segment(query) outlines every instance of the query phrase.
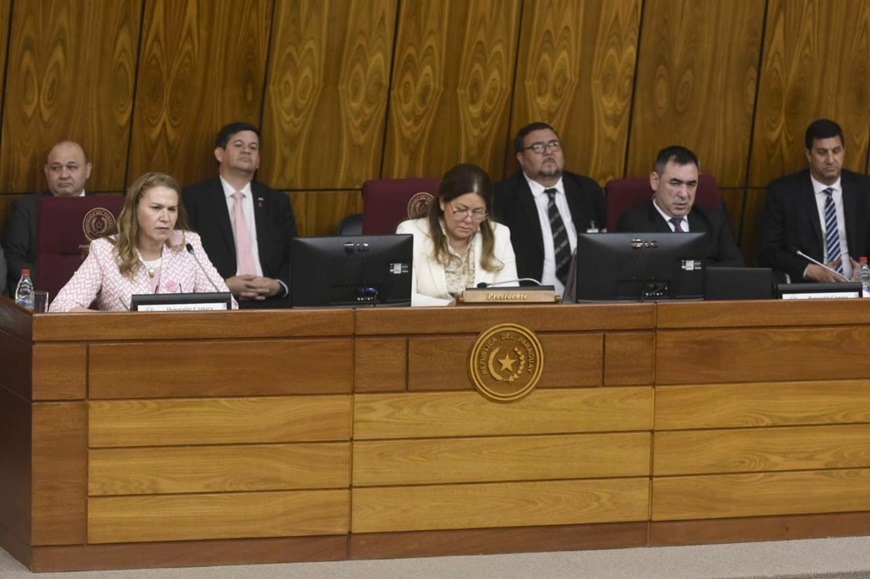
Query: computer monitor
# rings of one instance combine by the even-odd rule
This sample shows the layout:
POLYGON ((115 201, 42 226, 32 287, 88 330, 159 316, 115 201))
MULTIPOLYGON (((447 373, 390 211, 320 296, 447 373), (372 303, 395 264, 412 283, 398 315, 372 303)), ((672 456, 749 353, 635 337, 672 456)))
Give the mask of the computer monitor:
POLYGON ((413 236, 404 234, 400 235, 373 235, 318 237, 299 237, 292 240, 291 295, 292 307, 364 306, 411 306, 411 292, 413 249, 413 236))
POLYGON ((580 233, 578 237, 576 256, 576 301, 652 301, 676 299, 702 300, 704 296, 704 257, 706 253, 706 233, 580 233))

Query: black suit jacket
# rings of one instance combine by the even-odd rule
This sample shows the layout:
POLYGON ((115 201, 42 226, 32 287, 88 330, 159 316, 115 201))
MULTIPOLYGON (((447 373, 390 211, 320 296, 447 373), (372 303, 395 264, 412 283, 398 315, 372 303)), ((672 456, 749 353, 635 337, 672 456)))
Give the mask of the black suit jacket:
MULTIPOLYGON (((543 236, 536 205, 530 188, 522 171, 518 171, 511 177, 495 184, 494 188, 495 198, 493 211, 496 220, 510 228, 511 240, 516 256, 518 277, 540 280, 543 272, 544 251, 543 236)), ((598 228, 606 228, 606 213, 604 195, 598 184, 590 178, 564 171, 563 183, 573 223, 578 232, 585 232, 593 220, 598 228)))
POLYGON ((13 295, 22 269, 31 269, 31 280, 35 275, 37 216, 37 203, 40 198, 51 196, 49 191, 26 195, 20 197, 13 202, 6 224, 4 242, 8 267, 8 281, 13 295))
MULTIPOLYGON (((190 225, 201 237, 203 246, 209 258, 222 277, 226 279, 236 275, 237 269, 235 244, 232 224, 220 178, 218 176, 183 189, 182 198, 190 220, 190 225)), ((265 277, 281 280, 290 288, 291 239, 297 235, 295 217, 289 199, 285 194, 255 182, 251 182, 260 265, 265 277)), ((283 307, 290 304, 286 297, 268 299, 263 302, 240 302, 241 307, 283 307)))
MULTIPOLYGON (((743 256, 737 245, 724 212, 715 208, 694 204, 688 215, 689 231, 707 234, 706 266, 741 267, 745 264, 743 256)), ((644 206, 627 211, 621 216, 618 226, 619 232, 636 232, 640 233, 663 232, 672 233, 671 227, 650 201, 644 206)))
MULTIPOLYGON (((774 180, 768 185, 764 207, 762 211, 759 231, 758 264, 788 273, 793 282, 803 281, 803 272, 810 262, 794 253, 795 248, 820 261, 824 260, 824 236, 809 170, 805 170, 774 180)), ((868 234, 870 227, 870 177, 844 170, 841 174, 841 182, 847 242, 850 256, 855 260, 870 253, 868 234)))

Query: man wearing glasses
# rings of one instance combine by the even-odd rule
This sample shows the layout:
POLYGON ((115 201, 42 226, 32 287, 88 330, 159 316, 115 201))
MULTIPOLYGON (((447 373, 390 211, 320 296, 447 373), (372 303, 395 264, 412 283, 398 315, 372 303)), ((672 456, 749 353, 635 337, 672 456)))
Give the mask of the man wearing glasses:
POLYGON ((595 231, 606 226, 605 202, 602 190, 595 181, 587 177, 564 171, 564 158, 558 134, 548 123, 534 122, 520 129, 515 140, 516 157, 521 169, 509 178, 495 184, 494 212, 496 220, 510 228, 512 244, 516 255, 519 278, 532 278, 546 285, 553 285, 559 295, 563 294, 578 232, 595 231))

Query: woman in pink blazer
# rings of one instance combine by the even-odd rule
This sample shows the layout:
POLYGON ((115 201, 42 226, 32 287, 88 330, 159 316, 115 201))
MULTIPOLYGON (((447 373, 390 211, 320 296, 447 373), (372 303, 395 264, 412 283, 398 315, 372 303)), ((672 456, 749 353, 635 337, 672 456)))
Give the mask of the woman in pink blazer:
MULTIPOLYGON (((171 176, 153 172, 141 176, 128 190, 124 207, 119 217, 116 232, 91 243, 88 256, 69 282, 62 288, 49 308, 51 312, 86 311, 93 302, 100 311, 126 311, 130 309, 131 296, 135 294, 162 293, 228 292, 226 285, 209 260, 196 233, 189 231, 183 206, 180 202, 179 185, 171 176), (192 247, 195 257, 187 249, 188 245, 192 247)), ((233 299, 233 309, 238 308, 237 303, 233 299)))

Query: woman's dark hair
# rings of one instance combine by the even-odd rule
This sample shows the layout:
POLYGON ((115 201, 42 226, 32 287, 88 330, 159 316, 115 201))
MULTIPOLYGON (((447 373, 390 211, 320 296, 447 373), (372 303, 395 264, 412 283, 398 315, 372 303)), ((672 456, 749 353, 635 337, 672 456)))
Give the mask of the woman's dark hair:
MULTIPOLYGON (((493 191, 492 182, 484 170, 474 164, 459 164, 448 170, 443 176, 439 187, 438 196, 431 205, 428 216, 430 234, 433 240, 434 248, 433 258, 442 265, 446 265, 449 254, 447 237, 441 225, 444 215, 440 202, 442 200, 447 204, 459 197, 468 193, 475 193, 484 200, 487 213, 491 215, 493 202, 493 191)), ((494 256, 494 230, 488 218, 479 224, 483 242, 480 264, 487 271, 500 271, 505 266, 494 256)))

